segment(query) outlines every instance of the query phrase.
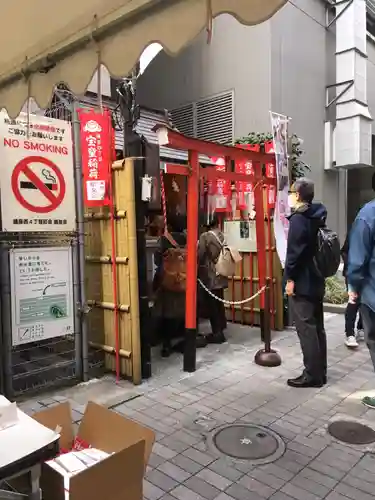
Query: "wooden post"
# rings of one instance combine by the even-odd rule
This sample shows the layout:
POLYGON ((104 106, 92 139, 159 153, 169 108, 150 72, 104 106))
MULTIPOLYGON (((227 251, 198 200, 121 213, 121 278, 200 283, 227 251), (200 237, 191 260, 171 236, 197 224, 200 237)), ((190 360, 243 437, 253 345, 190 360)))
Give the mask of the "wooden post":
POLYGON ((127 158, 125 161, 125 175, 126 183, 125 190, 127 198, 127 211, 128 233, 129 255, 130 301, 131 328, 132 346, 132 380, 135 385, 140 384, 142 380, 141 369, 141 354, 140 331, 139 300, 138 277, 137 235, 136 220, 136 212, 133 159, 127 158))

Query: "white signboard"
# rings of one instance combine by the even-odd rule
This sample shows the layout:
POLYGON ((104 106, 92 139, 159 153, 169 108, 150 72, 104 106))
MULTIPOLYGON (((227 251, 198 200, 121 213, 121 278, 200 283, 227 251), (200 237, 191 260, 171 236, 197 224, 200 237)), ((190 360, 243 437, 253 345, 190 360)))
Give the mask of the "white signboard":
POLYGON ((73 281, 72 276, 72 256, 70 247, 49 247, 43 248, 13 249, 10 253, 11 289, 12 297, 12 346, 53 338, 74 333, 73 281))
POLYGON ((224 233, 227 244, 241 252, 257 252, 256 227, 255 221, 251 220, 224 220, 224 233))
POLYGON ((274 230, 277 252, 282 266, 284 269, 287 249, 287 242, 289 226, 289 220, 290 210, 288 202, 289 189, 290 185, 289 178, 287 145, 288 143, 288 126, 289 120, 287 116, 282 115, 272 112, 270 112, 273 135, 274 150, 276 162, 277 190, 277 194, 274 217, 274 230))
POLYGON ((0 112, 0 140, 1 172, 0 181, 1 197, 2 231, 9 231, 35 232, 42 231, 73 231, 75 227, 75 205, 73 167, 73 151, 71 125, 65 121, 41 116, 29 115, 29 121, 26 113, 21 113, 17 119, 10 119, 5 112, 0 112))

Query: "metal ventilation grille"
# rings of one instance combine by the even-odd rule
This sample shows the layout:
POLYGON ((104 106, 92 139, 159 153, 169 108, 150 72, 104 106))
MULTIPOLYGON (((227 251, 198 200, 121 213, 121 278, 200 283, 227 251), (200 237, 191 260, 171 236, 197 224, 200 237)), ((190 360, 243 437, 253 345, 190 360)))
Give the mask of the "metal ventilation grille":
POLYGON ((149 143, 154 144, 158 144, 157 134, 153 131, 153 127, 157 124, 162 124, 168 126, 168 121, 166 115, 149 110, 145 109, 141 109, 139 119, 136 126, 136 130, 138 134, 145 137, 149 143))
POLYGON ((170 111, 170 114, 172 121, 173 126, 177 128, 179 132, 187 136, 191 137, 195 137, 194 130, 194 104, 192 103, 180 107, 170 111))
POLYGON ((375 18, 375 0, 366 0, 367 8, 368 13, 374 18, 375 18))
POLYGON ((211 141, 224 144, 233 142, 233 92, 228 92, 203 100, 196 102, 196 137, 200 139, 211 141))

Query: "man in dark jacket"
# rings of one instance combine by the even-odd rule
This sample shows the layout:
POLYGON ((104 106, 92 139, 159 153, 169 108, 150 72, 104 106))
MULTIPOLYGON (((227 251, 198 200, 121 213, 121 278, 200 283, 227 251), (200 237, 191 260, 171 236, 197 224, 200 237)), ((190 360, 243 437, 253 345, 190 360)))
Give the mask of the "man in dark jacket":
POLYGON ((326 208, 320 203, 313 203, 314 193, 314 185, 312 181, 306 178, 299 178, 295 183, 290 198, 292 213, 289 218, 289 228, 284 276, 286 283, 286 293, 290 298, 290 303, 292 315, 300 342, 303 355, 304 369, 303 374, 294 379, 289 379, 287 383, 293 387, 321 387, 326 383, 327 359, 326 333, 324 328, 323 299, 325 291, 325 281, 318 271, 314 259, 317 246, 317 236, 318 228, 325 225, 327 214, 326 208))

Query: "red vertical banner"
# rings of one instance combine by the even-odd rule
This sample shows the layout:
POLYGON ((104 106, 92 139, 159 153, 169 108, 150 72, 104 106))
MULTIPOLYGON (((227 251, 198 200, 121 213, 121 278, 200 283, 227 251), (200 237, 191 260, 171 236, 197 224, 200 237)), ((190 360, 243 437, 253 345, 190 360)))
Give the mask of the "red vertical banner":
POLYGON ((112 129, 111 117, 108 110, 104 110, 103 113, 93 110, 88 111, 84 110, 79 110, 79 116, 81 128, 81 148, 84 194, 84 204, 89 207, 110 205, 110 181, 109 177, 113 153, 113 143, 114 135, 112 129))
MULTIPOLYGON (((236 186, 237 198, 237 209, 242 210, 246 208, 246 202, 244 188, 244 184, 246 184, 242 181, 236 181, 235 186, 236 186)), ((244 162, 242 161, 236 160, 235 165, 235 172, 240 174, 244 174, 244 162)))
MULTIPOLYGON (((223 179, 218 178, 216 181, 210 181, 209 186, 209 194, 215 197, 215 208, 216 212, 225 212, 229 209, 230 185, 230 181, 223 179)), ((226 170, 225 158, 219 157, 221 158, 212 157, 211 160, 215 164, 215 168, 217 172, 225 172, 226 170)))
POLYGON ((265 152, 270 154, 270 161, 266 165, 266 177, 270 179, 275 179, 275 184, 267 186, 267 192, 268 208, 274 208, 276 201, 276 164, 274 146, 273 141, 268 141, 270 142, 265 143, 265 152))
POLYGON ((267 193, 268 207, 270 208, 274 208, 276 203, 276 186, 274 185, 270 185, 272 186, 268 186, 267 193))
MULTIPOLYGON (((237 181, 236 186, 238 205, 238 209, 243 210, 248 208, 246 198, 246 194, 253 192, 253 185, 252 181, 247 182, 241 181, 237 181)), ((240 160, 235 162, 235 169, 236 173, 248 175, 254 175, 254 170, 252 162, 244 160, 240 160)), ((236 147, 256 152, 260 152, 260 146, 257 144, 238 144, 236 147)))

